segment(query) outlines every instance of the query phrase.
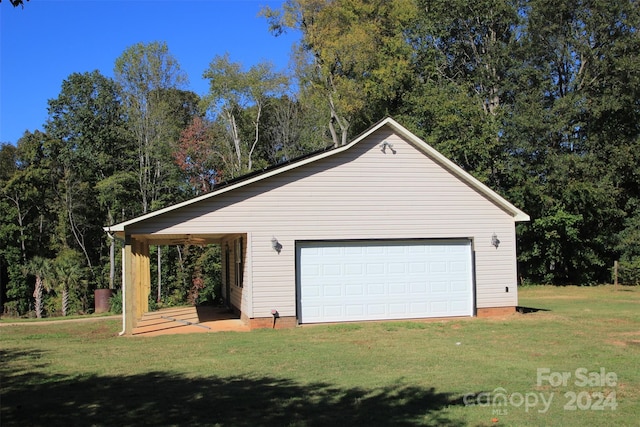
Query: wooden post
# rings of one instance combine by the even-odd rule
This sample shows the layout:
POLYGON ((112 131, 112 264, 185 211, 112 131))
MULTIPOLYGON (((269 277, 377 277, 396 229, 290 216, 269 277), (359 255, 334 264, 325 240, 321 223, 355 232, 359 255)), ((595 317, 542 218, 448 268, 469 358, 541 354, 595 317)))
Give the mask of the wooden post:
POLYGON ((124 289, 123 296, 124 300, 123 309, 125 317, 125 324, 124 330, 127 335, 131 334, 135 325, 135 285, 134 260, 133 262, 134 254, 132 248, 131 236, 126 236, 125 243, 123 250, 123 285, 124 289))
POLYGON ((614 261, 614 291, 617 291, 618 283, 618 260, 614 261))
POLYGON ((157 247, 157 297, 156 299, 157 303, 161 302, 162 277, 161 262, 161 247, 159 244, 157 247))

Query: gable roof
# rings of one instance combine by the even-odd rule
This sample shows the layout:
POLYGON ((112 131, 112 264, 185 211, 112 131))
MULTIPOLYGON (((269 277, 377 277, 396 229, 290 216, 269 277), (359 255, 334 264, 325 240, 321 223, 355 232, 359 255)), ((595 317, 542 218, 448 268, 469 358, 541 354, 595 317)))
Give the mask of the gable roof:
POLYGON ((348 144, 328 150, 324 149, 313 154, 302 157, 300 159, 266 169, 259 173, 253 173, 232 181, 210 192, 193 198, 108 227, 103 227, 106 232, 123 232, 127 226, 141 222, 149 219, 199 202, 233 190, 305 165, 318 160, 344 152, 385 126, 389 127, 395 132, 406 139, 448 171, 466 183, 495 204, 513 216, 515 221, 529 221, 530 217, 501 196, 454 163, 393 119, 388 117, 382 120, 358 136, 348 144))

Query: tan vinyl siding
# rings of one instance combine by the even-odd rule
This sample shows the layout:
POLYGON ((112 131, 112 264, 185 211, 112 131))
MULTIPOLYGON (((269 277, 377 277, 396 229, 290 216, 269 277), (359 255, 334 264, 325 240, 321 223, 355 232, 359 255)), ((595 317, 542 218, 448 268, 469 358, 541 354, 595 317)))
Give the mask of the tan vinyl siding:
POLYGON ((405 140, 384 127, 348 150, 167 213, 131 226, 131 233, 181 234, 186 233, 246 234, 245 282, 243 303, 249 317, 269 317, 272 309, 277 309, 281 316, 294 316, 296 308, 295 289, 295 240, 390 239, 472 238, 475 255, 477 308, 517 305, 514 217, 459 179, 405 140), (396 154, 382 152, 379 146, 383 140, 392 143, 396 154), (271 248, 271 240, 275 236, 283 247, 279 254, 271 248), (502 241, 498 249, 490 245, 493 232, 502 241))
MULTIPOLYGON (((224 281, 228 276, 230 283, 230 300, 232 306, 244 312, 249 311, 248 296, 251 292, 246 290, 251 286, 247 265, 247 237, 244 235, 235 235, 222 241, 221 245, 224 249, 228 244, 229 250, 229 272, 227 277, 226 272, 225 258, 222 261, 223 293, 226 285, 224 281), (242 254, 243 260, 242 264, 243 270, 243 274, 242 287, 237 286, 238 280, 236 270, 236 251, 237 247, 236 242, 239 238, 243 238, 243 249, 244 253, 242 254)), ((223 257, 225 256, 225 250, 222 249, 223 257)))

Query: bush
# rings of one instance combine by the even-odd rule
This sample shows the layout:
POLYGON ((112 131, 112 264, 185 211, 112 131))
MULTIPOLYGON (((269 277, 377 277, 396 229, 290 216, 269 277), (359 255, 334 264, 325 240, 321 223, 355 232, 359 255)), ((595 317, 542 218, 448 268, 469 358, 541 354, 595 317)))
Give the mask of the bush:
POLYGON ((109 302, 109 309, 111 313, 117 314, 121 314, 123 309, 122 305, 122 292, 121 291, 117 292, 116 292, 110 297, 109 302))
POLYGON ((3 316, 14 317, 20 317, 21 312, 19 308, 20 301, 9 301, 4 304, 3 316))
POLYGON ((640 285, 640 258, 636 258, 630 261, 620 261, 618 268, 618 279, 619 283, 631 285, 640 285))

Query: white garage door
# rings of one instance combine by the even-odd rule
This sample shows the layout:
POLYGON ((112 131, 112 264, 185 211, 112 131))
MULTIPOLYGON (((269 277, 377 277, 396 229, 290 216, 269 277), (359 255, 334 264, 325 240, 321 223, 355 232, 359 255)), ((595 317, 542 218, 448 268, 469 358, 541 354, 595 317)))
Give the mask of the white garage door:
POLYGON ((327 242, 306 242, 297 244, 298 266, 298 311, 301 323, 420 318, 458 316, 471 316, 473 312, 471 247, 469 240, 430 240, 425 241, 327 242))

